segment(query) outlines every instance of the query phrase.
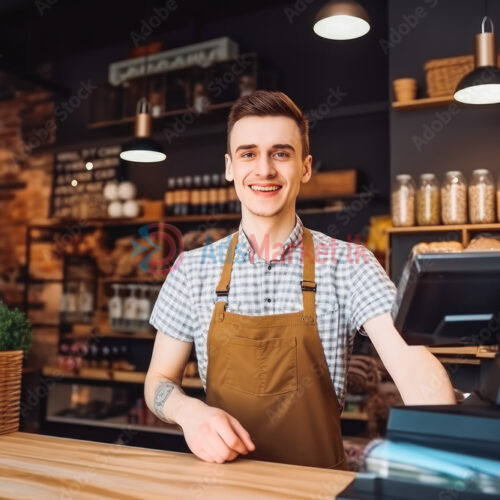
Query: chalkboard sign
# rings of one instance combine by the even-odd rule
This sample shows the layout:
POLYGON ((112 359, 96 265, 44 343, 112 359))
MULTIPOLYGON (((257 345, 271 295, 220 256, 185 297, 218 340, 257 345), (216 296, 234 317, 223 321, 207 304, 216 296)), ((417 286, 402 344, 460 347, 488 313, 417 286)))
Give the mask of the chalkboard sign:
POLYGON ((120 164, 119 154, 122 146, 107 146, 93 147, 56 153, 53 181, 53 187, 51 205, 51 217, 66 219, 95 218, 107 217, 106 202, 103 195, 104 186, 109 181, 118 178, 118 171, 120 164))

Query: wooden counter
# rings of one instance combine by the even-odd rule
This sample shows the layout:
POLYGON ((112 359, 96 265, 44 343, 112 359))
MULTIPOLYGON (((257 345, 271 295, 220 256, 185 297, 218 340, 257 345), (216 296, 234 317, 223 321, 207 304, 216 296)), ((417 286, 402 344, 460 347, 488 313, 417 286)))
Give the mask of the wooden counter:
POLYGON ((94 499, 181 499, 185 498, 216 499, 332 499, 355 479, 355 473, 240 459, 224 464, 206 463, 189 454, 99 443, 24 433, 15 433, 0 436, 0 497, 12 499, 28 498, 89 500, 94 499))

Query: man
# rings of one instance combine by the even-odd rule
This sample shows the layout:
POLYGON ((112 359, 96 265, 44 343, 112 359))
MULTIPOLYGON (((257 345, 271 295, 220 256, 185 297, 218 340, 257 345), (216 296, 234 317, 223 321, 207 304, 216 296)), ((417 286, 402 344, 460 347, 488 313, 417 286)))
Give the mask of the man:
POLYGON ((394 327, 391 314, 396 289, 370 251, 360 246, 333 239, 319 232, 306 229, 295 213, 295 204, 301 183, 309 182, 313 157, 309 153, 308 123, 300 109, 282 92, 258 91, 237 100, 229 114, 227 153, 225 157, 226 179, 233 182, 242 207, 240 230, 224 240, 184 253, 165 281, 151 316, 151 323, 158 331, 145 386, 146 403, 161 420, 180 424, 190 450, 204 461, 223 463, 243 454, 256 459, 331 468, 343 468, 345 462, 339 420, 344 398, 346 373, 355 333, 359 330, 369 337, 398 388, 405 404, 451 404, 455 402, 453 390, 444 368, 425 348, 408 346, 394 327), (194 341, 201 375, 207 393, 206 403, 184 394, 179 384, 194 341))

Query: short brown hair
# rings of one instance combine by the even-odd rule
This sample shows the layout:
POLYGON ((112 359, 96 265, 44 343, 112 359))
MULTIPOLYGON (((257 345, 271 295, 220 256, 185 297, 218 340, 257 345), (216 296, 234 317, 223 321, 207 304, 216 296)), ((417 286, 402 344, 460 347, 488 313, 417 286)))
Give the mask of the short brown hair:
POLYGON ((285 116, 293 119, 299 128, 302 141, 302 154, 303 160, 309 153, 309 124, 307 118, 296 104, 285 94, 279 91, 258 90, 250 94, 239 98, 232 106, 229 114, 227 128, 227 151, 230 156, 230 135, 235 123, 239 120, 247 116, 285 116))

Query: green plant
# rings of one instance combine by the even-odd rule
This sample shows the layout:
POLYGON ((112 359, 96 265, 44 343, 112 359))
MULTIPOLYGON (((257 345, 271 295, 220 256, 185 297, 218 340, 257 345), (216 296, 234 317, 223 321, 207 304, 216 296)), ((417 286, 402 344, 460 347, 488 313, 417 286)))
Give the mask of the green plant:
POLYGON ((25 314, 16 308, 10 310, 5 304, 0 302, 0 351, 23 350, 25 356, 31 345, 31 325, 25 314))

